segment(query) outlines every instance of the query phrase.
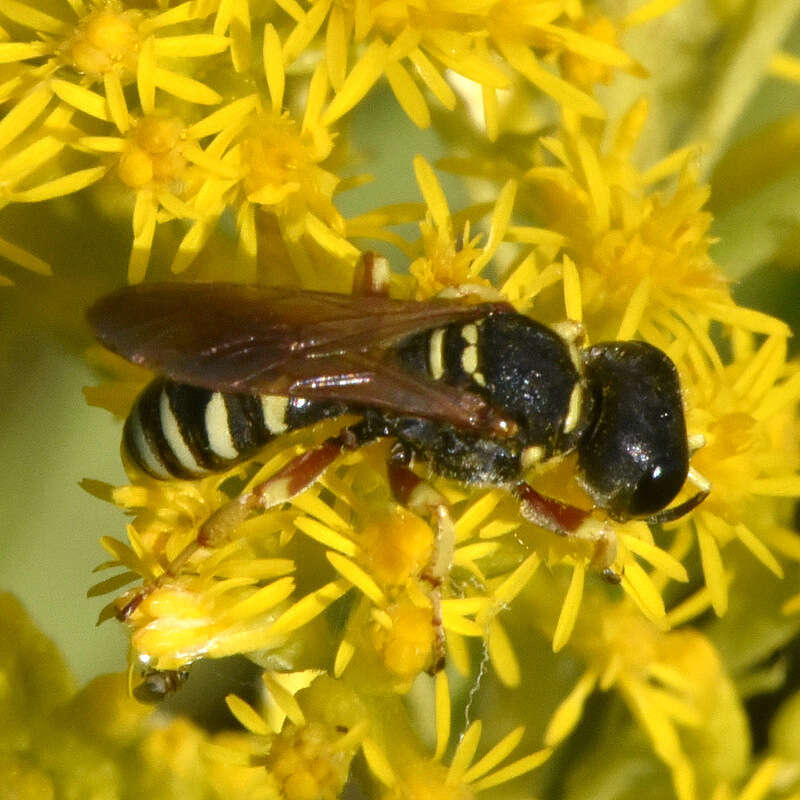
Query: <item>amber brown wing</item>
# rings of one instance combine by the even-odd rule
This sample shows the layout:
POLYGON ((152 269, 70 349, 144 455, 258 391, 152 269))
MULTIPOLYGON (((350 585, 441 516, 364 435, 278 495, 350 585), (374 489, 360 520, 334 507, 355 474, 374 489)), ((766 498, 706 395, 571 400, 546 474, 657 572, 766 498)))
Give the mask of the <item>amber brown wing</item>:
POLYGON ((455 322, 468 322, 492 312, 509 310, 505 304, 464 305, 445 301, 421 302, 223 283, 160 283, 126 287, 99 300, 89 309, 88 318, 100 343, 130 361, 160 372, 177 381, 218 391, 272 393, 342 401, 447 421, 462 427, 481 429, 493 426, 492 413, 480 396, 409 374, 391 360, 391 345, 414 333, 455 322))

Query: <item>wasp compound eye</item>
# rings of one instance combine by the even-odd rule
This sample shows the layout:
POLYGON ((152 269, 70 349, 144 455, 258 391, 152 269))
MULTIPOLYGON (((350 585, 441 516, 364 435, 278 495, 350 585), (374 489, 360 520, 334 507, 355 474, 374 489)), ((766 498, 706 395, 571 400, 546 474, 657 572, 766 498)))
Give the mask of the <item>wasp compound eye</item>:
POLYGON ((688 472, 689 454, 679 379, 674 365, 663 351, 644 342, 629 341, 598 344, 584 352, 586 378, 595 400, 597 410, 594 423, 578 445, 579 462, 585 487, 597 504, 607 509, 611 516, 621 520, 653 514, 668 505, 680 491, 688 472))
POLYGON ((679 492, 686 478, 686 470, 678 463, 673 463, 666 467, 660 464, 653 466, 642 475, 631 494, 627 510, 629 515, 635 517, 643 517, 648 516, 666 507, 679 492))

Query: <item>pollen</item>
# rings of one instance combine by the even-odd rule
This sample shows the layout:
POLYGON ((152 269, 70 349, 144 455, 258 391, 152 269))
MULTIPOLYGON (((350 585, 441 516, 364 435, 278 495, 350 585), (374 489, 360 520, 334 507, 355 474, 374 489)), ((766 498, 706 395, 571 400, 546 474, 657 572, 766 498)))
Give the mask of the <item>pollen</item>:
POLYGON ((372 631, 373 644, 387 670, 402 680, 408 680, 413 678, 430 665, 434 646, 435 632, 432 609, 426 608, 419 608, 408 602, 400 602, 386 609, 392 625, 388 629, 376 623, 372 631))
POLYGON ((348 755, 340 748, 335 748, 335 742, 329 736, 328 728, 321 723, 311 722, 301 727, 289 723, 275 739, 266 760, 267 768, 279 783, 284 800, 337 800, 347 778, 349 763, 348 755))
POLYGON ((137 190, 153 181, 168 185, 173 183, 182 175, 187 163, 179 149, 182 142, 183 126, 179 119, 153 116, 147 116, 141 120, 127 141, 127 148, 120 158, 117 173, 124 184, 137 190))
POLYGON ((394 513, 370 522, 363 532, 361 541, 363 556, 370 573, 378 583, 384 586, 393 586, 402 585, 411 577, 419 575, 431 557, 433 542, 433 534, 429 526, 416 515, 399 508, 394 513))
POLYGON ((280 203, 290 195, 299 191, 312 175, 313 168, 329 154, 329 149, 312 146, 303 139, 294 120, 286 116, 273 116, 264 119, 242 144, 242 158, 245 171, 244 186, 247 193, 254 201, 269 205, 280 203))
POLYGON ((123 11, 119 4, 113 3, 97 9, 85 17, 78 25, 71 39, 65 43, 62 57, 80 72, 95 76, 114 71, 129 77, 135 73, 141 38, 137 28, 141 18, 141 12, 134 10, 123 11))

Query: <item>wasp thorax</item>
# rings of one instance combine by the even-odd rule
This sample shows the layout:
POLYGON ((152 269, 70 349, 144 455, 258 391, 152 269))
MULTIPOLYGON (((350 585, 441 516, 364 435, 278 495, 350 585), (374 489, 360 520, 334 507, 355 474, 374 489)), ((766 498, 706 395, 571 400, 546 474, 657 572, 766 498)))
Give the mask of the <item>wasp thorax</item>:
POLYGON ((667 506, 681 489, 688 473, 689 451, 678 376, 675 366, 664 352, 642 341, 600 343, 584 352, 586 376, 597 405, 594 423, 579 444, 579 462, 585 487, 598 505, 604 507, 613 518, 622 519, 651 515, 667 506))

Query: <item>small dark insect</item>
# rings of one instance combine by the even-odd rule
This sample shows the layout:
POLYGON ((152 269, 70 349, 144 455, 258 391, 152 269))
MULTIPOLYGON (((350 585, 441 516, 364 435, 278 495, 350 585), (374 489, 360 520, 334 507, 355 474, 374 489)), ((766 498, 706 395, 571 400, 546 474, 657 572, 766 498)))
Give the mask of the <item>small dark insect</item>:
POLYGON ((141 682, 132 690, 133 697, 143 704, 155 704, 161 702, 167 697, 180 689, 189 678, 189 671, 185 669, 173 670, 162 670, 148 669, 143 673, 141 682))
MULTIPOLYGON (((711 487, 689 467, 690 453, 676 368, 663 351, 642 341, 617 341, 581 348, 582 330, 575 322, 549 328, 517 312, 505 302, 467 303, 462 299, 419 302, 388 299, 380 274, 386 261, 367 253, 352 296, 221 283, 195 284, 167 283, 126 287, 98 301, 87 314, 98 338, 109 349, 160 374, 139 396, 124 428, 124 449, 131 460, 154 478, 194 478, 226 468, 252 456, 273 437, 345 413, 358 413, 361 419, 315 449, 300 456, 263 484, 225 505, 201 527, 197 546, 218 544, 254 509, 275 506, 307 487, 342 452, 386 436, 395 439, 389 466, 390 483, 399 502, 437 515, 441 534, 449 526, 444 498, 409 468, 413 456, 429 463, 435 473, 468 484, 506 488, 518 498, 523 516, 560 534, 574 534, 589 522, 591 513, 542 496, 521 478, 525 471, 577 451, 579 479, 595 504, 615 520, 642 518, 652 522, 672 521, 703 501, 711 487), (700 491, 689 499, 668 509, 689 475, 700 491)), ((601 566, 610 567, 614 552, 604 554, 601 566)))

